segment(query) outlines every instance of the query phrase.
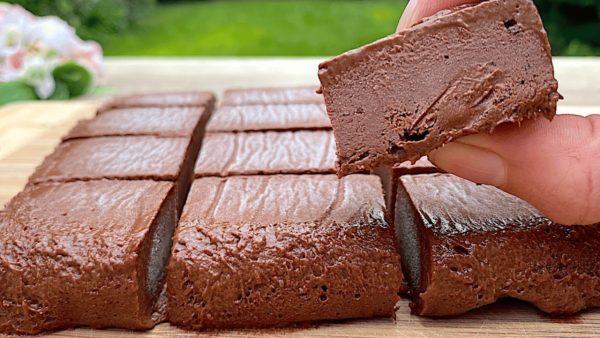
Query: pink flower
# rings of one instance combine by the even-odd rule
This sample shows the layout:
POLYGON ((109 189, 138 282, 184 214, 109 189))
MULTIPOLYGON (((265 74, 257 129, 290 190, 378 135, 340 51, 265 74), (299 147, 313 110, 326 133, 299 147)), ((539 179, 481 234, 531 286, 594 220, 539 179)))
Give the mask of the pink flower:
POLYGON ((0 70, 0 82, 7 82, 12 80, 16 78, 20 75, 25 60, 26 52, 22 47, 13 53, 7 56, 4 61, 0 70))

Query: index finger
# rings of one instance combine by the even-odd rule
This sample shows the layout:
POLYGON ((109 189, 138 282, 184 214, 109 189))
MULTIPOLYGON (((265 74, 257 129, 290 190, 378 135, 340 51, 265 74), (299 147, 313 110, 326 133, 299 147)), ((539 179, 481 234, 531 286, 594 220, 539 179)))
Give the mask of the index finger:
POLYGON ((410 0, 399 22, 396 32, 399 32, 410 27, 415 23, 422 19, 433 15, 443 10, 450 9, 454 7, 466 4, 475 4, 483 1, 481 0, 410 0))

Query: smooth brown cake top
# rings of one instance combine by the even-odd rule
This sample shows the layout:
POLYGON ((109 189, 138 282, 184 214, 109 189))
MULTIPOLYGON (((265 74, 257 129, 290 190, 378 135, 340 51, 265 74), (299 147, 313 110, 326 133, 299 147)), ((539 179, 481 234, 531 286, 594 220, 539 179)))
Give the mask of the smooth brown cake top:
POLYGON ((542 116, 551 119, 556 111, 556 103, 561 98, 557 91, 558 85, 554 77, 549 43, 536 7, 531 0, 489 0, 476 5, 445 12, 408 29, 324 62, 320 66, 319 75, 328 111, 336 138, 340 175, 418 159, 438 147, 462 136, 483 132, 492 132, 497 125, 542 116))
POLYGON ((220 103, 220 106, 254 105, 290 104, 296 104, 315 103, 320 104, 324 103, 322 95, 316 93, 318 86, 303 86, 299 87, 260 88, 236 89, 226 90, 220 103))
POLYGON ((480 185, 449 174, 432 174, 428 175, 410 175, 401 177, 401 181, 423 221, 425 226, 434 232, 445 236, 465 233, 473 231, 482 232, 500 230, 508 226, 520 226, 525 227, 548 221, 539 211, 526 202, 514 196, 508 194, 495 187, 486 185, 480 185))
MULTIPOLYGON (((48 259, 72 261, 73 274, 82 274, 76 270, 84 268, 89 264, 96 266, 110 266, 135 252, 146 235, 164 200, 173 186, 173 182, 100 180, 99 181, 60 183, 44 183, 28 187, 12 199, 0 214, 0 259, 6 262, 11 269, 30 268, 38 264, 35 257, 44 257, 48 259)), ((70 265, 62 265, 65 269, 70 265)))
POLYGON ((331 131, 296 131, 294 132, 262 132, 240 133, 211 133, 206 135, 196 164, 195 177, 212 176, 222 176, 268 174, 335 173, 335 142, 331 131))
POLYGON ((216 110, 207 126, 207 132, 231 132, 254 131, 292 130, 325 129, 331 129, 331 124, 325 108, 324 104, 310 103, 312 104, 284 104, 262 105, 222 106, 216 110))
POLYGON ((180 174, 190 139, 181 137, 175 138, 165 138, 150 136, 128 136, 126 137, 104 137, 72 140, 60 144, 51 155, 47 157, 30 178, 29 183, 37 183, 55 181, 93 180, 105 178, 114 179, 142 179, 177 180, 180 174))
POLYGON ((385 208, 380 180, 378 177, 369 175, 352 175, 340 180, 334 175, 274 175, 272 176, 258 176, 197 179, 194 183, 180 221, 179 232, 183 231, 188 227, 194 227, 200 224, 208 225, 221 224, 278 224, 282 225, 297 223, 318 222, 324 225, 333 222, 350 226, 375 224, 387 228, 384 215, 385 208))
POLYGON ((175 236, 168 278, 169 321, 190 329, 216 329, 282 327, 293 323, 320 320, 392 315, 403 287, 400 260, 395 248, 395 235, 386 222, 382 188, 378 177, 366 175, 350 175, 340 180, 334 175, 274 175, 270 176, 238 176, 226 178, 203 178, 195 180, 175 236))
POLYGON ((202 91, 191 91, 187 92, 155 93, 134 94, 116 97, 99 108, 98 113, 102 113, 112 109, 119 108, 150 107, 174 107, 197 106, 205 106, 211 110, 214 105, 215 98, 213 93, 202 91))
POLYGON ((89 120, 81 120, 62 140, 67 140, 79 138, 84 138, 106 136, 116 136, 149 135, 165 137, 192 137, 195 128, 203 117, 202 114, 209 114, 205 107, 169 107, 167 108, 126 108, 110 110, 89 120))

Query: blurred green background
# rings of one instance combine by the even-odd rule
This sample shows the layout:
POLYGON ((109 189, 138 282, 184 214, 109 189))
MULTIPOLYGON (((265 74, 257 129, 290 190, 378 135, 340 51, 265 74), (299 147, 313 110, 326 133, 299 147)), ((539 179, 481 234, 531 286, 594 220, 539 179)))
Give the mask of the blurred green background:
MULTIPOLYGON (((284 0, 275 1, 255 0, 174 1, 169 0, 28 0, 7 0, 11 3, 17 3, 37 15, 56 15, 68 21, 82 38, 100 41, 106 55, 148 56, 325 56, 339 54, 393 33, 407 1, 373 0, 314 0, 310 1, 284 0)), ((555 55, 576 56, 600 55, 600 0, 534 0, 542 16, 555 55)))

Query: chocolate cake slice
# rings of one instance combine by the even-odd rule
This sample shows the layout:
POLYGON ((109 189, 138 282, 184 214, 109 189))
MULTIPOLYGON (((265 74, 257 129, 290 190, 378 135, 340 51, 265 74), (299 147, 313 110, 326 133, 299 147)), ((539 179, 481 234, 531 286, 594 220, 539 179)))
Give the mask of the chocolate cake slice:
POLYGON ((101 180, 99 181, 63 183, 44 183, 29 187, 12 199, 0 214, 0 305, 0 333, 34 334, 86 325, 96 328, 113 327, 132 329, 151 329, 164 315, 153 310, 163 289, 174 229, 177 224, 176 199, 173 182, 101 180))
POLYGON ((220 104, 222 106, 264 105, 283 104, 311 104, 309 103, 324 104, 322 95, 316 93, 319 87, 314 86, 301 86, 299 87, 258 88, 238 89, 233 89, 227 90, 224 94, 220 104))
POLYGON ((269 131, 310 130, 331 129, 331 124, 324 104, 284 104, 262 105, 228 106, 222 106, 216 110, 207 127, 207 132, 232 132, 255 131, 269 131))
POLYGON ((130 180, 143 179, 169 181, 175 182, 178 196, 178 210, 182 209, 186 197, 193 178, 193 165, 197 154, 191 151, 198 149, 200 145, 195 145, 186 137, 166 138, 151 136, 129 136, 127 137, 103 137, 71 140, 60 144, 52 154, 48 156, 29 179, 29 184, 37 184, 45 182, 67 182, 83 180, 116 179, 130 180))
POLYGON ((433 173, 441 172, 441 170, 431 163, 426 157, 422 157, 413 164, 409 161, 394 165, 393 167, 385 166, 380 167, 372 171, 371 173, 380 177, 382 181, 383 188, 385 193, 386 206, 389 216, 390 223, 394 225, 396 198, 396 194, 398 187, 399 178, 403 175, 411 175, 433 173))
POLYGON ((414 314, 437 316, 459 314, 495 301, 503 297, 511 297, 528 301, 544 312, 558 314, 572 314, 584 308, 600 306, 600 261, 597 250, 600 246, 600 224, 567 226, 553 223, 529 204, 492 186, 479 185, 448 174, 401 176, 401 186, 398 190, 396 213, 396 226, 403 265, 413 298, 411 307, 414 314))
POLYGON ((92 119, 81 120, 62 140, 68 140, 82 138, 109 136, 140 136, 145 135, 165 137, 189 137, 196 136, 201 139, 211 112, 204 107, 171 107, 167 108, 128 108, 111 110, 99 115, 92 119))
POLYGON ((116 97, 102 106, 98 110, 98 114, 117 108, 132 108, 155 107, 204 107, 211 112, 215 103, 215 98, 213 93, 201 91, 191 91, 187 92, 157 93, 134 94, 116 97))
POLYGON ((543 116, 551 120, 556 113, 556 103, 561 97, 557 92, 548 40, 536 7, 532 0, 487 0, 479 4, 442 12, 408 29, 329 60, 320 65, 319 76, 337 144, 339 175, 368 170, 385 165, 417 160, 432 150, 462 136, 483 132, 492 132, 498 124, 543 116))
POLYGON ((263 132, 241 133, 210 133, 206 135, 203 146, 196 164, 195 177, 216 176, 252 175, 259 174, 296 174, 335 173, 335 142, 331 131, 297 131, 295 132, 263 132))
POLYGON ((197 179, 193 185, 175 236, 168 272, 168 320, 172 323, 190 329, 219 329, 281 327, 294 323, 320 320, 393 315, 401 286, 402 276, 394 233, 385 220, 385 209, 380 179, 370 175, 352 175, 340 180, 334 175, 271 175, 221 178, 215 177, 197 179))

